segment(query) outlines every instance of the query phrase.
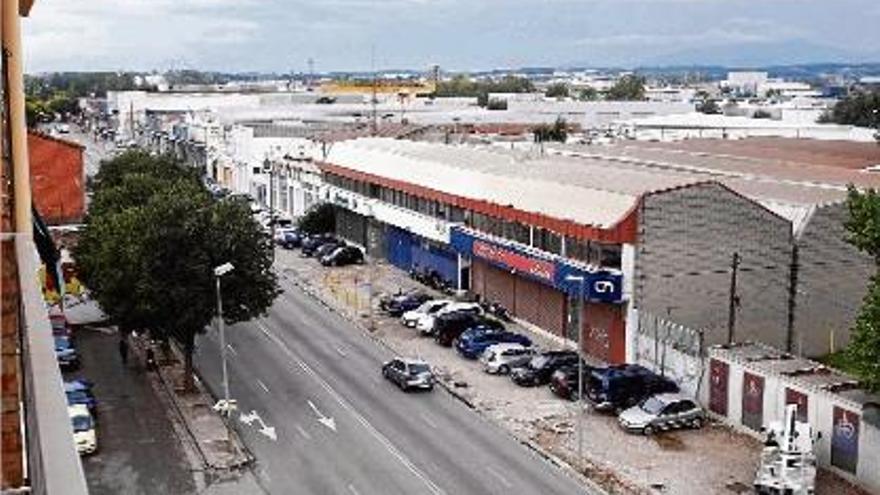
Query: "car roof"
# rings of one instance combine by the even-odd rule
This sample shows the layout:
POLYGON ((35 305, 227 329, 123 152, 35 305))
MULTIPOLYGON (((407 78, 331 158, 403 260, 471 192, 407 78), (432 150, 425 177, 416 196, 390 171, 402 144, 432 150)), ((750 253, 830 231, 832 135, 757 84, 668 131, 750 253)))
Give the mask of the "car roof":
POLYGON ((670 403, 679 401, 686 400, 696 403, 695 399, 686 396, 679 393, 664 393, 651 396, 665 403, 670 403))
POLYGON ((498 343, 489 347, 488 349, 499 351, 507 350, 512 349, 528 349, 530 348, 518 343, 498 343))
POLYGON ((70 417, 81 416, 91 416, 87 406, 83 404, 68 405, 68 412, 70 417))

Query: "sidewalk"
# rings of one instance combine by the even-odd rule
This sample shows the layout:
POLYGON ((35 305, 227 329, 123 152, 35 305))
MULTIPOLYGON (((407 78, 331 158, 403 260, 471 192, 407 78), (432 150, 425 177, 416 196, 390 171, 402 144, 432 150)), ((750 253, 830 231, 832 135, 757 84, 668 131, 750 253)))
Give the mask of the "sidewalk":
MULTIPOLYGON (((398 354, 423 358, 434 367, 445 388, 487 418, 504 428, 520 441, 546 455, 553 461, 580 467, 579 472, 612 494, 713 494, 726 495, 750 492, 761 444, 722 425, 709 425, 698 431, 680 431, 656 435, 650 438, 625 433, 619 427, 615 417, 587 410, 579 417, 583 424, 583 459, 578 463, 576 425, 578 420, 576 404, 555 397, 546 387, 520 388, 507 378, 485 374, 477 362, 461 358, 454 350, 442 347, 373 308, 371 325, 368 300, 377 301, 379 293, 416 288, 429 293, 433 291, 412 280, 402 271, 384 264, 325 269, 313 259, 300 257, 298 251, 278 250, 276 261, 283 277, 302 287, 329 307, 356 323, 361 329, 398 354)), ((564 345, 559 338, 516 324, 509 324, 511 330, 529 335, 539 348, 557 349, 564 345)), ((820 477, 817 494, 858 494, 835 477, 826 474, 820 477)))
MULTIPOLYGON (((184 372, 183 358, 173 345, 171 357, 166 358, 158 348, 154 350, 159 365, 151 380, 154 386, 160 389, 166 397, 170 398, 170 414, 177 419, 185 434, 184 440, 189 440, 197 455, 198 461, 204 468, 208 475, 209 480, 225 478, 248 465, 253 459, 244 447, 234 429, 228 429, 221 416, 211 408, 215 402, 200 379, 195 380, 196 391, 192 393, 185 393, 182 388, 184 372)), ((143 362, 148 342, 144 336, 132 337, 130 339, 132 352, 143 362)))

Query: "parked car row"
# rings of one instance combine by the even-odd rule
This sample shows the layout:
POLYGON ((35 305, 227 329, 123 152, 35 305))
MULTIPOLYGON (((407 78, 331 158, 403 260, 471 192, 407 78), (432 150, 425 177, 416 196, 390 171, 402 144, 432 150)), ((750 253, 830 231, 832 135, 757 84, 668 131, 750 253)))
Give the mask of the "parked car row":
MULTIPOLYGON (((618 413, 618 422, 624 430, 649 435, 662 430, 702 427, 706 419, 705 413, 696 401, 680 394, 675 382, 640 365, 630 364, 596 367, 583 362, 575 350, 537 350, 527 336, 507 330, 503 322, 494 315, 488 314, 484 305, 447 299, 433 299, 423 291, 409 291, 380 297, 379 307, 390 316, 399 318, 401 324, 433 338, 438 345, 454 347, 458 354, 467 359, 478 359, 486 373, 509 376, 513 383, 524 387, 547 386, 555 395, 568 400, 585 399, 595 411, 618 413)), ((383 375, 404 388, 431 388, 419 373, 431 371, 424 362, 399 358, 383 365, 383 375)))
MULTIPOLYGON (((97 450, 96 420, 98 403, 92 391, 93 385, 90 381, 82 379, 64 380, 63 386, 72 427, 75 445, 78 453, 82 455, 94 454, 97 450)), ((73 335, 64 313, 52 313, 49 317, 52 329, 56 356, 61 371, 69 371, 78 368, 80 364, 80 360, 72 339, 73 335)))
POLYGON ((287 227, 276 230, 274 242, 285 249, 300 248, 303 257, 312 257, 319 260, 323 266, 345 266, 355 264, 361 264, 365 262, 365 257, 363 252, 359 247, 348 244, 343 240, 335 237, 331 234, 325 234, 307 235, 292 227, 287 227))

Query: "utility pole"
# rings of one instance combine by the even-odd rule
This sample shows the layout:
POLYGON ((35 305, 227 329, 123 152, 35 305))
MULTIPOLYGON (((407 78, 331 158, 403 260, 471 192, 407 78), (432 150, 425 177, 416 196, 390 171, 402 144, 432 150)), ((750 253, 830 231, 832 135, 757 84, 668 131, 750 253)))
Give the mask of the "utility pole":
POLYGON ((799 246, 795 243, 792 248, 792 253, 790 269, 789 290, 788 313, 786 339, 786 351, 792 353, 794 342, 794 332, 797 304, 796 298, 797 294, 799 263, 799 246))
POLYGON ((741 261, 738 252, 734 252, 732 259, 731 270, 731 278, 729 300, 728 329, 728 344, 733 344, 736 320, 736 310, 739 303, 739 299, 737 293, 737 278, 740 262, 741 261))

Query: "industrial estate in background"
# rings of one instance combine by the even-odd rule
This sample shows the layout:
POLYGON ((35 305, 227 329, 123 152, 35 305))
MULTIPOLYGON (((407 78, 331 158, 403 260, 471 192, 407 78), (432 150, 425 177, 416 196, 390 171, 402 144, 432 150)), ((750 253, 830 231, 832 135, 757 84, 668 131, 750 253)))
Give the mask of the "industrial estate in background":
MULTIPOLYGON (((199 72, 22 74, 20 23, 31 2, 3 0, 2 493, 149 493, 163 462, 189 465, 160 483, 169 493, 411 493, 690 493, 847 494, 880 493, 880 379, 855 363, 853 346, 872 345, 864 326, 878 328, 877 248, 853 240, 859 211, 880 214, 875 191, 880 190, 880 64, 760 68, 623 70, 576 68, 448 72, 435 65, 424 70, 321 74, 310 57, 307 72, 258 76, 199 72), (113 209, 100 183, 100 167, 165 161, 192 171, 212 203, 243 203, 273 253, 266 267, 205 263, 207 312, 220 318, 190 342, 156 337, 151 328, 125 329, 99 307, 75 258, 81 236, 112 235, 114 222, 99 223, 88 208, 113 209), (222 322, 240 274, 262 270, 276 274, 284 293, 260 319, 222 322), (138 457, 157 427, 169 456, 138 457), (147 405, 159 411, 148 423, 126 423, 147 405), (380 375, 403 389, 433 392, 402 396, 378 379, 380 375), (373 461, 386 480, 361 475, 373 461), (463 403, 437 401, 441 393, 463 403)), ((182 236, 177 229, 156 224, 157 235, 182 236)))

